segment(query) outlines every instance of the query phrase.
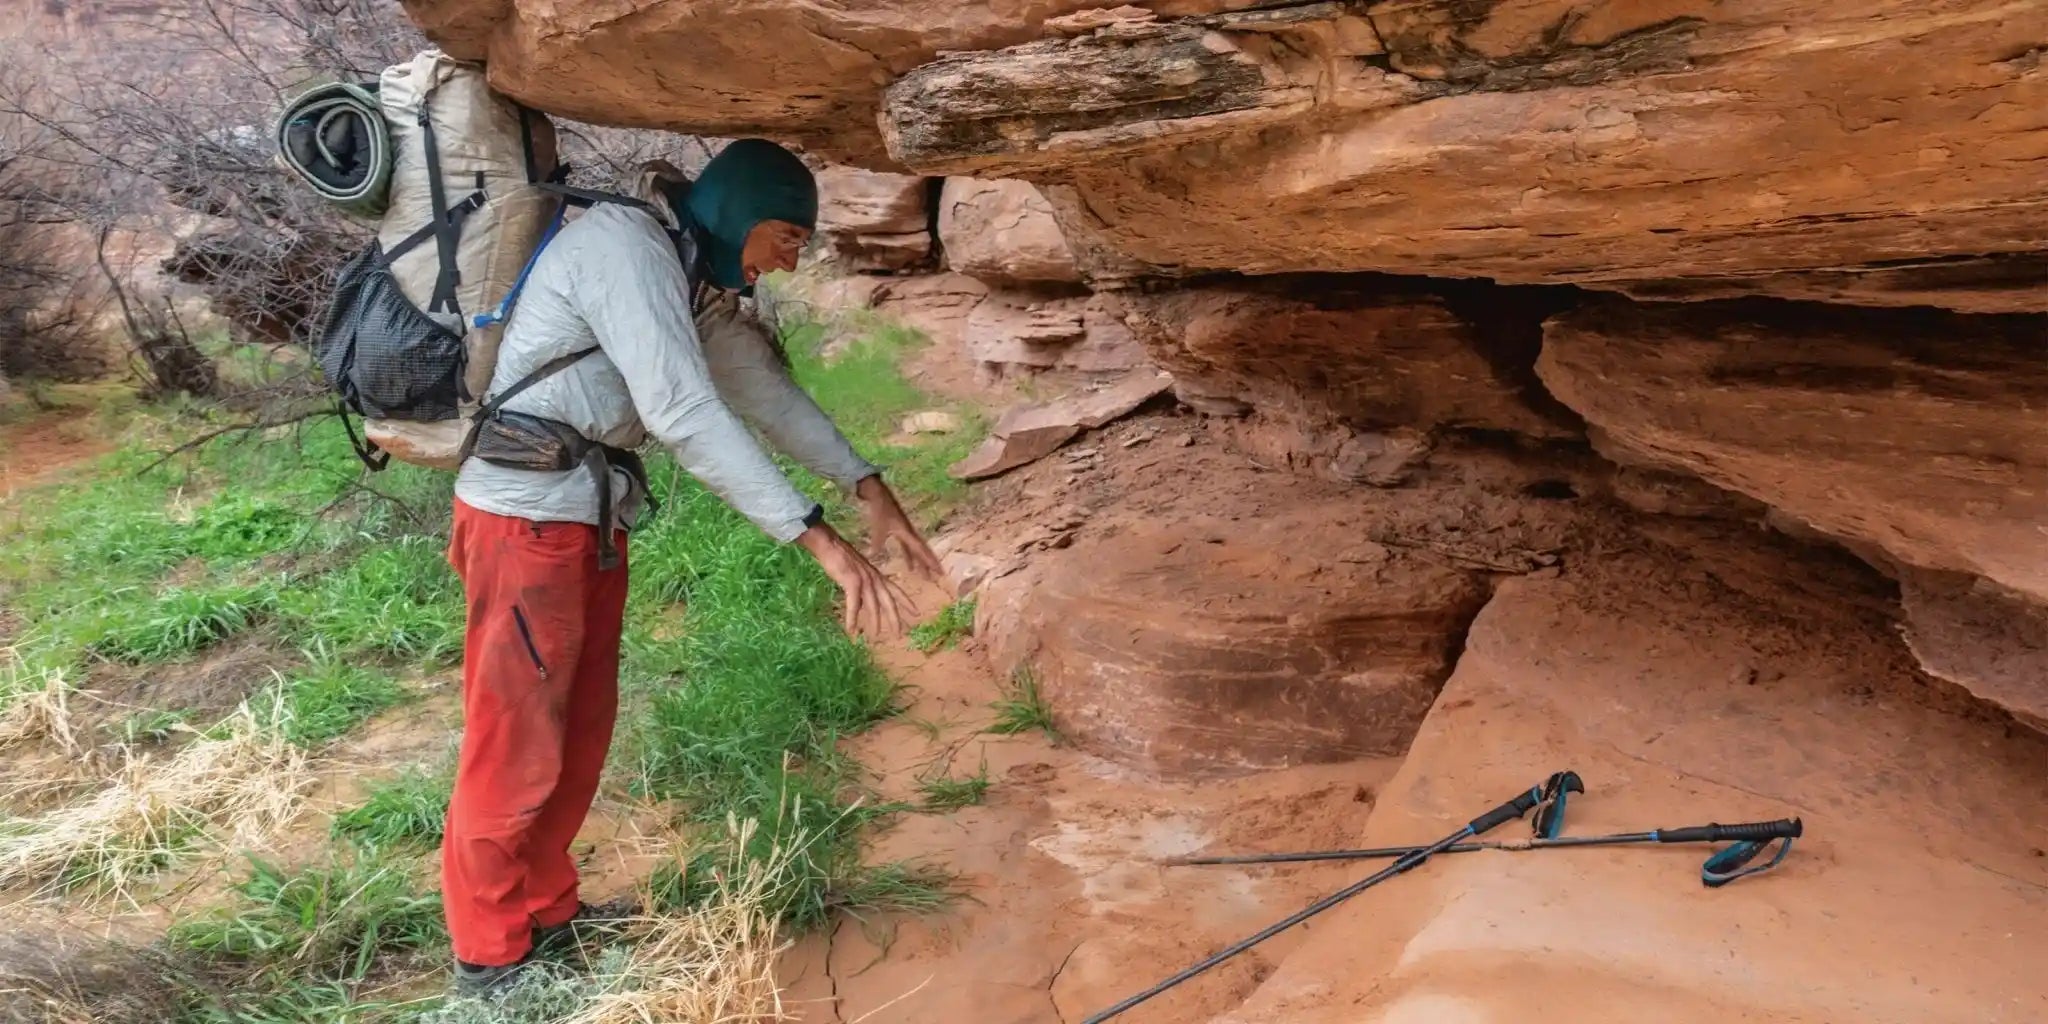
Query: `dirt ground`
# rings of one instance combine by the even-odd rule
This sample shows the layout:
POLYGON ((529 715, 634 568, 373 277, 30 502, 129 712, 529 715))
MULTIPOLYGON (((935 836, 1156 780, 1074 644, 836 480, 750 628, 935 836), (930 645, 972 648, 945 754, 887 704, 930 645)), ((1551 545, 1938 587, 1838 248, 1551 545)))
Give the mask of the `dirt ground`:
MULTIPOLYGON (((1303 768, 1206 785, 1156 782, 1036 733, 1001 737, 985 733, 998 687, 975 643, 961 649, 926 656, 892 645, 883 659, 916 694, 908 715, 857 738, 850 745, 885 797, 915 799, 915 782, 931 773, 970 776, 985 766, 992 783, 984 806, 901 818, 874 841, 873 858, 923 860, 958 874, 963 898, 937 915, 843 920, 829 934, 807 938, 789 953, 783 979, 804 1020, 1017 1023, 1075 1021, 1299 905, 1348 876, 1341 868, 1265 878, 1159 866, 1159 859, 1214 848, 1332 844, 1360 828, 1396 763, 1386 760, 1303 768)), ((1138 1022, 1201 1019, 1236 1003, 1265 977, 1299 935, 1234 964, 1211 982, 1128 1018, 1138 1022)))
POLYGON ((109 450, 113 443, 101 432, 95 431, 91 416, 70 410, 56 410, 9 424, 0 424, 0 501, 10 497, 19 489, 41 482, 54 472, 68 465, 85 460, 109 450))

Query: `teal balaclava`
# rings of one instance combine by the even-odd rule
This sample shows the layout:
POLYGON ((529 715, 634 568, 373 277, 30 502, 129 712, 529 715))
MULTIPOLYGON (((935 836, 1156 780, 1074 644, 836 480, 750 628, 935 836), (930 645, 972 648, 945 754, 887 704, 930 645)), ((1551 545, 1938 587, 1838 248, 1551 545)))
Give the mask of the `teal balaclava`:
POLYGON ((695 232, 710 271, 711 283, 731 291, 747 290, 741 263, 742 248, 749 232, 762 221, 779 220, 814 229, 819 208, 815 177, 794 154, 776 143, 760 139, 741 139, 726 146, 706 166, 676 205, 677 216, 695 232))

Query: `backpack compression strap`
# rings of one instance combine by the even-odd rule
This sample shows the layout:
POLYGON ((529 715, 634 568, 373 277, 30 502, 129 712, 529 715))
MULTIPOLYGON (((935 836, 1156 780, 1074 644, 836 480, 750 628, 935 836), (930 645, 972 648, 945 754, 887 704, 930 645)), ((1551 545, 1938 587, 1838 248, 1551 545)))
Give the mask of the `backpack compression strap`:
MULTIPOLYGON (((428 312, 443 311, 461 314, 454 294, 461 281, 456 251, 461 229, 461 216, 451 216, 443 181, 436 136, 426 102, 422 102, 417 121, 422 131, 433 221, 430 225, 437 244, 440 268, 427 308, 428 312)), ((480 173, 478 189, 463 203, 481 205, 484 198, 480 173)))
POLYGON ((366 437, 358 434, 350 420, 350 411, 345 403, 337 400, 335 413, 341 422, 350 445, 358 459, 372 472, 379 472, 386 468, 391 458, 390 454, 380 448, 366 437))

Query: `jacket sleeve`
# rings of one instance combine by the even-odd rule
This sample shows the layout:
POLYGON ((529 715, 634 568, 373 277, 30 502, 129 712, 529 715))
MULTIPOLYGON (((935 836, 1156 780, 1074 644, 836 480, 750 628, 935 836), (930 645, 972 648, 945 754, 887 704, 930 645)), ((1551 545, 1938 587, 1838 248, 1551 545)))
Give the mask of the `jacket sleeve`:
POLYGON ((768 328, 736 302, 724 300, 709 308, 697 321, 715 385, 734 410, 784 454, 847 491, 880 469, 860 456, 838 428, 809 395, 791 379, 780 353, 767 334, 768 328))
POLYGON ((622 374, 641 422, 694 477, 778 542, 789 542, 805 530, 817 507, 791 484, 716 390, 691 317, 688 282, 665 238, 652 228, 609 232, 577 263, 570 295, 577 310, 591 328, 600 347, 622 374))

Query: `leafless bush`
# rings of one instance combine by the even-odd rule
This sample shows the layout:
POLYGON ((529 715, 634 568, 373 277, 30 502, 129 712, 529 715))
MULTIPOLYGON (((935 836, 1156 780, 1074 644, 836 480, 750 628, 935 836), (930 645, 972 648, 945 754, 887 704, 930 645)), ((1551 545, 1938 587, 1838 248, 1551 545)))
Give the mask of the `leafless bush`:
MULTIPOLYGON (((142 22, 100 24, 89 45, 68 49, 16 44, 0 51, 0 203, 12 203, 11 190, 35 197, 35 216, 62 217, 78 249, 65 260, 35 262, 19 280, 36 290, 93 282, 129 340, 129 366, 149 391, 218 392, 210 360, 163 294, 178 283, 197 289, 239 342, 304 346, 315 331, 339 264, 367 243, 375 226, 339 213, 273 162, 272 124, 281 107, 305 85, 330 80, 366 81, 427 45, 391 0, 188 0, 134 16, 142 22), (39 142, 14 165, 5 161, 9 125, 39 142), (9 190, 8 168, 19 164, 20 189, 9 190)), ((674 134, 559 123, 563 153, 580 185, 615 188, 644 159, 663 158, 694 171, 714 152, 704 141, 674 134)), ((310 360, 294 379, 266 382, 260 395, 226 396, 264 420, 297 415, 324 396, 310 360)), ((8 269, 0 266, 0 334, 17 320, 7 300, 8 269)), ((0 214, 0 265, 16 251, 6 219, 0 214)))
POLYGON ((36 164, 48 136, 27 123, 0 126, 0 377, 86 377, 102 369, 86 334, 90 308, 79 296, 67 242, 75 230, 75 217, 59 182, 45 181, 36 164))

